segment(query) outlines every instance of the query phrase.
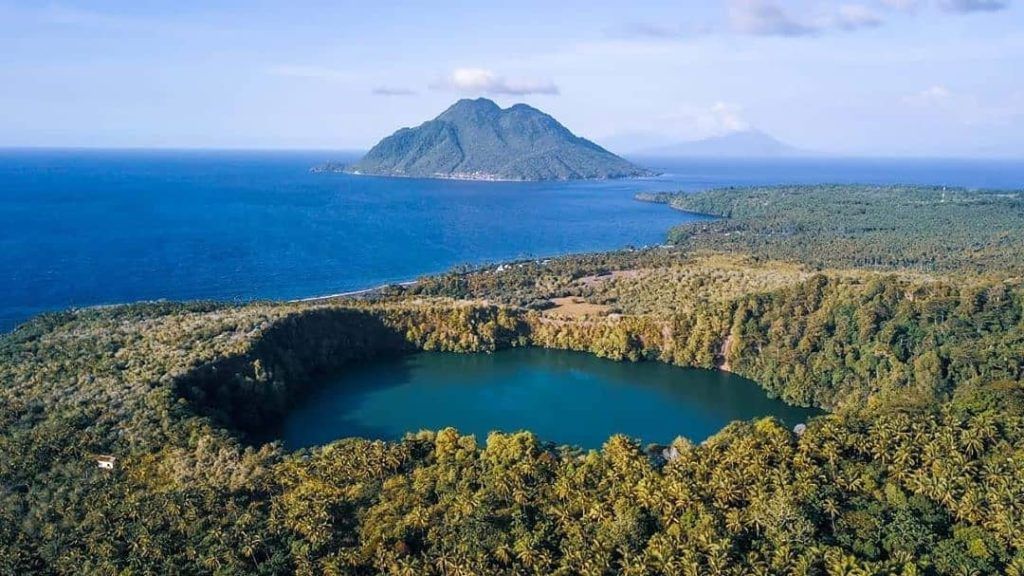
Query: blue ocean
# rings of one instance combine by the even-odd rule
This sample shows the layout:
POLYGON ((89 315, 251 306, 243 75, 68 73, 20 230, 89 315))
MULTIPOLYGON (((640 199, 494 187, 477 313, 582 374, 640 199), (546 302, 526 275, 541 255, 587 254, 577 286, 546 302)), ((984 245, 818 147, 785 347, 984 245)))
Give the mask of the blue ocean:
POLYGON ((698 190, 720 186, 795 183, 909 183, 1005 189, 1024 188, 1024 162, 916 160, 723 160, 691 161, 639 159, 641 163, 664 172, 662 177, 639 180, 557 183, 499 183, 379 178, 309 173, 310 166, 329 160, 351 160, 344 154, 318 152, 5 150, 0 151, 0 331, 8 330, 36 314, 61 308, 155 299, 213 299, 233 301, 301 298, 355 290, 442 271, 454 266, 660 243, 670 227, 693 217, 662 206, 634 201, 638 191, 698 190))

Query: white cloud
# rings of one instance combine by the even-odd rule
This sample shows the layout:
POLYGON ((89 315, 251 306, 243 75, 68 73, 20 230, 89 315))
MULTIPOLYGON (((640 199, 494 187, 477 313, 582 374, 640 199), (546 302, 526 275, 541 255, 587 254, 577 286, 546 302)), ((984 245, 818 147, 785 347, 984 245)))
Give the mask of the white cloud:
POLYGON ((850 31, 878 26, 885 22, 879 13, 867 5, 859 3, 847 3, 812 14, 793 15, 783 9, 781 5, 771 0, 732 0, 729 9, 729 19, 733 30, 746 34, 765 36, 787 36, 791 37, 812 35, 831 30, 850 31))
POLYGON ((695 38, 718 31, 715 26, 709 24, 689 23, 685 25, 678 25, 670 23, 660 23, 633 21, 615 25, 605 30, 607 37, 628 40, 682 40, 695 38))
POLYGON ((854 30, 858 29, 878 26, 883 23, 883 19, 872 9, 862 4, 842 4, 838 9, 834 19, 834 26, 843 30, 854 30))
POLYGON ((434 83, 431 87, 437 89, 446 89, 464 93, 481 94, 514 95, 541 94, 559 94, 559 88, 550 81, 543 81, 527 79, 507 79, 490 70, 479 68, 458 68, 439 82, 434 83))
POLYGON ((743 131, 750 129, 750 125, 742 116, 742 108, 736 105, 720 101, 714 104, 703 119, 703 123, 708 130, 715 134, 724 134, 743 131))
POLYGON ((1009 4, 1009 0, 939 0, 939 5, 944 9, 951 12, 963 13, 989 11, 997 11, 1007 8, 1009 4))
POLYGON ((801 22, 788 14, 781 7, 771 0, 731 0, 729 8, 729 19, 732 26, 736 31, 747 34, 771 36, 801 36, 817 33, 818 29, 801 22))
POLYGON ((948 102, 953 96, 952 92, 944 86, 940 85, 934 85, 915 94, 904 97, 904 102, 911 105, 922 107, 934 107, 948 102))
POLYGON ((374 95, 385 96, 406 96, 415 95, 416 91, 411 89, 400 87, 381 86, 373 88, 372 92, 374 95))
POLYGON ((672 141, 693 140, 751 130, 752 126, 743 116, 743 108, 736 104, 723 101, 718 101, 709 106, 700 106, 688 104, 678 104, 674 110, 651 119, 650 123, 632 125, 630 129, 635 132, 660 134, 672 141))
POLYGON ((909 12, 915 11, 921 6, 921 0, 882 0, 882 4, 889 8, 909 12))
POLYGON ((658 39, 677 39, 685 36, 685 32, 681 27, 647 22, 628 22, 611 28, 607 30, 608 35, 614 38, 622 38, 631 39, 635 38, 658 39))
MULTIPOLYGON (((913 14, 922 6, 928 4, 953 14, 1001 10, 1009 6, 1010 0, 866 0, 862 2, 845 3, 828 0, 813 2, 785 2, 778 0, 728 0, 727 18, 728 30, 746 35, 792 37, 811 36, 831 31, 852 31, 881 26, 886 23, 885 14, 895 10, 913 14)), ((676 39, 724 30, 720 27, 711 26, 689 29, 669 23, 647 23, 633 22, 616 26, 609 31, 612 36, 630 39, 676 39)))
POLYGON ((920 96, 934 100, 943 100, 947 99, 951 96, 951 92, 946 87, 939 85, 935 85, 921 92, 920 96))

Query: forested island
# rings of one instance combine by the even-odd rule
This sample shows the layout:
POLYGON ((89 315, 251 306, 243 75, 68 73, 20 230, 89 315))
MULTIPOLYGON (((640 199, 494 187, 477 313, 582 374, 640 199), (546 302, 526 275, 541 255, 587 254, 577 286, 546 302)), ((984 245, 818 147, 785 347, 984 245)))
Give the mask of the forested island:
POLYGON ((723 218, 679 226, 664 246, 458 270, 353 298, 294 303, 154 303, 74 310, 40 316, 0 339, 0 573, 346 574, 904 574, 1024 574, 1024 306, 1022 194, 908 187, 807 186, 715 190, 699 194, 647 195, 642 198, 723 218), (297 395, 358 360, 417 351, 486 352, 520 345, 579 350, 614 359, 725 369, 749 377, 786 402, 829 410, 797 433, 773 419, 733 423, 701 445, 680 437, 669 447, 648 447, 616 435, 599 452, 554 445, 528 432, 477 438, 449 429, 411 434, 399 443, 346 438, 319 448, 292 452, 256 441, 258 430, 281 415, 297 395))
POLYGON ((651 171, 641 168, 586 139, 576 136, 551 116, 523 103, 503 109, 487 98, 459 100, 435 118, 416 127, 401 129, 380 141, 360 160, 351 166, 329 163, 313 168, 318 172, 342 172, 365 175, 451 179, 525 181, 623 178, 654 175, 651 171))

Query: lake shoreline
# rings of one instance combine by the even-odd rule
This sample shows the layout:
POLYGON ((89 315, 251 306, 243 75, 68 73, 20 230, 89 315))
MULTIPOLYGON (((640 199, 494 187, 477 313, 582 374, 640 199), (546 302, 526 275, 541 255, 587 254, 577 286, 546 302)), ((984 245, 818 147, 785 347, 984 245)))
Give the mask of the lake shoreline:
POLYGON ((362 437, 372 440, 396 441, 421 429, 441 429, 451 426, 484 442, 491 431, 514 432, 527 429, 546 441, 587 450, 599 449, 613 434, 620 434, 667 446, 679 435, 700 443, 732 422, 775 416, 789 428, 827 412, 820 409, 795 406, 770 396, 758 383, 741 376, 704 368, 676 366, 662 362, 624 362, 601 358, 589 352, 530 346, 501 349, 491 354, 421 351, 393 359, 368 359, 349 365, 347 371, 325 378, 287 409, 274 436, 290 451, 324 445, 340 438, 362 437), (426 413, 420 409, 428 397, 436 408, 426 413))

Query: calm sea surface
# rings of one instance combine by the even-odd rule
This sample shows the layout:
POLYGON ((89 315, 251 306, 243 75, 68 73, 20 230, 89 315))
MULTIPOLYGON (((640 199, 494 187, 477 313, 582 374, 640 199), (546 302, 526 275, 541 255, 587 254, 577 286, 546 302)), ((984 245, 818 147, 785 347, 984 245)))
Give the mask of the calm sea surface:
POLYGON ((766 396, 764 390, 749 380, 724 372, 681 368, 655 362, 633 363, 605 360, 583 353, 538 349, 512 349, 490 354, 421 353, 394 360, 356 365, 302 399, 289 413, 278 431, 267 431, 291 449, 322 444, 347 436, 394 440, 409 432, 453 426, 465 434, 474 434, 482 445, 491 429, 512 432, 527 428, 545 440, 597 449, 613 434, 621 433, 647 442, 668 443, 680 435, 699 442, 733 421, 773 415, 791 427, 821 412, 817 410, 794 407, 766 396))
POLYGON ((38 313, 67 307, 153 299, 211 299, 296 298, 335 293, 403 280, 465 264, 660 243, 669 228, 692 217, 661 206, 633 201, 637 191, 696 190, 725 185, 836 182, 947 184, 972 187, 1017 188, 1024 186, 1024 164, 1017 162, 911 161, 645 161, 646 165, 666 171, 665 176, 648 180, 560 183, 484 183, 360 177, 308 173, 310 165, 346 155, 323 152, 0 150, 0 332, 38 313))

